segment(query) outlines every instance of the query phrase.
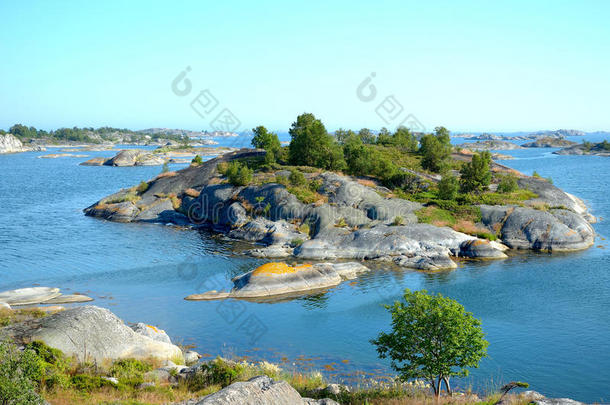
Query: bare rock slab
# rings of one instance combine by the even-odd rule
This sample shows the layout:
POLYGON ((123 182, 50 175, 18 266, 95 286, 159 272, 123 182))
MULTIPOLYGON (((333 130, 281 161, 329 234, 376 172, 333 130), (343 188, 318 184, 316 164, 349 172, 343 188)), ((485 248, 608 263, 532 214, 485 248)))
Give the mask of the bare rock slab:
POLYGON ((45 287, 30 287, 26 288, 18 289, 0 292, 0 301, 15 306, 22 305, 37 304, 52 299, 61 295, 59 288, 45 287))
POLYGON ((37 340, 42 341, 49 346, 60 350, 69 356, 75 355, 81 361, 90 360, 101 361, 107 359, 112 360, 126 358, 146 359, 150 357, 162 359, 182 358, 182 353, 179 347, 172 344, 157 341, 135 332, 130 328, 119 318, 107 309, 91 306, 82 306, 63 311, 43 318, 31 320, 8 326, 0 330, 0 335, 6 335, 22 344, 37 340))

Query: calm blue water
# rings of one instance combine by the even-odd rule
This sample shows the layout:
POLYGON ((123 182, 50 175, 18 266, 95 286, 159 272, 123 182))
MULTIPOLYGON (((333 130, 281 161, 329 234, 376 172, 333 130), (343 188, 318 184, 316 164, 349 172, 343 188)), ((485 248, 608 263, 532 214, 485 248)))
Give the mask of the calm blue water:
MULTIPOLYGON (((43 152, 0 156, 0 290, 41 284, 86 293, 127 321, 144 321, 165 328, 175 341, 195 345, 200 353, 246 355, 291 363, 301 367, 330 368, 331 377, 342 380, 356 369, 380 373, 388 372, 388 362, 378 360, 369 340, 389 325, 389 316, 381 305, 399 298, 403 288, 424 289, 449 295, 481 319, 490 344, 488 358, 458 385, 483 390, 510 380, 528 381, 534 389, 551 396, 567 396, 585 401, 610 400, 607 388, 610 384, 610 255, 606 238, 610 233, 607 221, 597 223, 598 247, 570 255, 517 254, 507 260, 481 263, 466 262, 456 271, 432 274, 381 268, 352 283, 346 283, 324 295, 274 304, 239 302, 186 302, 183 297, 196 292, 229 287, 229 278, 262 263, 258 260, 231 255, 232 242, 206 233, 159 225, 119 224, 84 217, 81 209, 122 187, 128 187, 159 174, 160 167, 111 168, 78 166, 85 158, 36 159, 43 152)), ((587 200, 595 216, 610 217, 610 158, 551 155, 547 148, 508 152, 519 159, 503 162, 530 175, 535 170, 562 188, 587 200)), ((86 153, 92 156, 112 156, 112 152, 86 153)))

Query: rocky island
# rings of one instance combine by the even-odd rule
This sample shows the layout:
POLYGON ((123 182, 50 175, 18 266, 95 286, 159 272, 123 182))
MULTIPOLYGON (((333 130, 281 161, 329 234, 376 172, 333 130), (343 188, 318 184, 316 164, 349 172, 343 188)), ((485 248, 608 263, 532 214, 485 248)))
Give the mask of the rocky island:
POLYGON ((522 149, 522 147, 514 143, 503 140, 499 140, 495 139, 493 140, 480 140, 476 142, 464 143, 458 146, 464 149, 475 150, 511 150, 522 149))
MULTIPOLYGON (((395 154, 397 162, 406 166, 393 168, 392 181, 375 176, 356 176, 314 167, 269 161, 270 149, 242 149, 175 172, 164 173, 140 186, 123 190, 102 199, 85 209, 85 215, 121 222, 152 222, 203 227, 230 237, 262 245, 246 252, 257 257, 324 261, 341 259, 385 262, 399 266, 425 270, 451 269, 457 266, 452 258, 487 259, 503 259, 509 249, 527 249, 553 252, 584 249, 592 245, 595 233, 589 222, 593 220, 582 201, 541 179, 526 176, 496 163, 489 163, 488 185, 475 192, 445 196, 446 181, 457 182, 452 173, 460 173, 463 181, 468 167, 485 158, 485 154, 447 154, 447 164, 455 168, 441 176, 422 168, 416 153, 395 146, 361 146, 370 153, 369 160, 384 163, 383 153, 395 154)), ((296 129, 291 145, 271 152, 277 156, 295 147, 296 129)), ((355 165, 348 154, 353 146, 346 142, 344 148, 349 165, 355 165)), ((238 278, 233 294, 242 294, 238 278)), ((443 136, 429 135, 433 142, 443 136)))
POLYGON ((585 155, 606 156, 606 157, 610 156, 610 142, 605 140, 599 143, 584 142, 581 144, 575 144, 569 147, 553 152, 554 154, 563 155, 585 155))
POLYGON ((578 143, 561 138, 555 137, 541 137, 532 142, 524 143, 521 147, 530 148, 563 148, 578 144, 578 143))

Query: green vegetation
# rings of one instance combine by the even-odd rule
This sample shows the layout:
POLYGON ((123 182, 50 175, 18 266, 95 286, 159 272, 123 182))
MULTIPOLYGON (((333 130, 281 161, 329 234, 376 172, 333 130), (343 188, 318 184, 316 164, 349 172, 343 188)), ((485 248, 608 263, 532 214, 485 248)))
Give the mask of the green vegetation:
POLYGON ((433 172, 440 172, 446 169, 446 162, 451 153, 452 147, 450 141, 449 131, 443 127, 435 127, 435 134, 428 134, 423 136, 420 142, 421 145, 419 150, 423 157, 422 162, 422 167, 433 172))
POLYGON ((399 226, 404 225, 404 218, 400 216, 396 216, 393 221, 392 224, 394 226, 399 226))
POLYGON ((438 184, 438 197, 443 200, 455 200, 458 194, 459 188, 459 183, 458 179, 454 176, 448 174, 443 176, 441 180, 438 184))
POLYGON ((517 183, 517 179, 515 175, 510 174, 506 175, 500 177, 500 182, 498 185, 497 191, 500 193, 512 193, 516 192, 519 188, 517 183))
POLYGON ((36 354, 34 351, 28 349, 21 351, 13 344, 5 342, 0 342, 0 402, 4 404, 37 405, 43 402, 36 392, 37 383, 42 377, 44 371, 41 359, 36 354))
POLYGON ((191 165, 195 165, 198 166, 202 164, 203 162, 203 161, 202 157, 198 154, 192 159, 191 164, 191 165))
POLYGON ((149 184, 145 181, 141 181, 139 185, 138 185, 136 189, 137 193, 141 195, 142 194, 148 190, 149 186, 149 184))
POLYGON ((107 127, 102 127, 95 129, 91 127, 80 128, 76 127, 70 128, 62 128, 52 131, 39 130, 32 126, 28 127, 21 124, 16 124, 9 128, 9 132, 24 142, 33 139, 45 139, 54 142, 81 142, 98 144, 104 142, 116 142, 122 140, 125 136, 132 142, 141 142, 165 140, 170 140, 183 143, 188 145, 189 140, 188 136, 177 135, 168 133, 152 133, 148 134, 127 129, 123 129, 107 127))
POLYGON ((468 312, 458 302, 440 295, 429 295, 425 290, 413 292, 407 289, 404 295, 404 302, 396 302, 391 306, 386 306, 392 317, 392 332, 381 332, 377 339, 372 340, 381 358, 390 357, 392 368, 399 373, 399 377, 405 381, 416 378, 422 378, 429 382, 437 398, 439 398, 443 382, 447 392, 451 394, 450 378, 454 376, 458 377, 467 376, 471 367, 477 367, 481 359, 486 356, 488 343, 484 338, 481 322, 468 312))
POLYGON ((162 167, 161 173, 168 173, 169 171, 169 166, 167 161, 165 161, 162 167))
POLYGON ((270 132, 263 126, 259 126, 253 129, 254 136, 251 142, 252 146, 256 148, 263 149, 267 152, 265 158, 265 163, 268 165, 275 163, 281 154, 281 144, 276 133, 270 132))
POLYGON ((345 163, 341 147, 328 132, 320 120, 315 118, 313 114, 306 113, 297 117, 297 119, 292 125, 289 131, 291 138, 289 150, 289 162, 294 165, 303 165, 317 167, 332 170, 341 170, 345 167, 345 163))
POLYGON ((253 170, 248 167, 247 164, 241 163, 238 161, 233 161, 225 165, 218 164, 218 171, 222 174, 226 176, 229 182, 235 186, 245 186, 249 184, 252 180, 253 170))
POLYGON ((461 172, 460 187, 462 192, 467 193, 475 192, 476 193, 480 193, 488 187, 492 178, 492 174, 490 170, 491 166, 491 154, 487 150, 479 153, 475 153, 472 157, 471 162, 466 163, 462 168, 461 172))

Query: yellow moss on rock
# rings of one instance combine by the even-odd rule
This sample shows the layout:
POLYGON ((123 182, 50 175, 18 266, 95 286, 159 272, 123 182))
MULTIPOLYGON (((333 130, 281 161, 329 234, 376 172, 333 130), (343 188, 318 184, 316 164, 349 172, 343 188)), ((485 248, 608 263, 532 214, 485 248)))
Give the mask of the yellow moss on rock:
POLYGON ((263 265, 259 267, 253 271, 252 276, 271 276, 284 274, 295 273, 302 270, 312 267, 312 264, 305 264, 297 266, 290 266, 283 262, 271 262, 263 265))

